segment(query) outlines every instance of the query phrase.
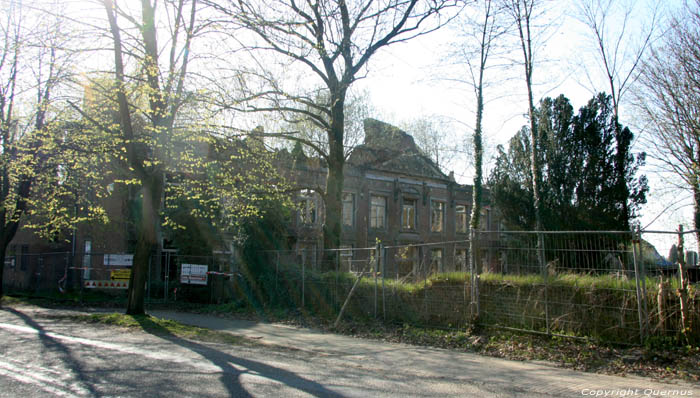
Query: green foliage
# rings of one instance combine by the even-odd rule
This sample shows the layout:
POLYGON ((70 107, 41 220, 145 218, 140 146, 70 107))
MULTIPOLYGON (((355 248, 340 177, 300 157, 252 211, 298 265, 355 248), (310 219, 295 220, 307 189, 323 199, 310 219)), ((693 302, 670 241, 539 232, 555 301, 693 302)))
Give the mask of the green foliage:
MULTIPOLYGON (((631 217, 636 216, 638 209, 646 200, 645 196, 648 189, 645 176, 635 177, 639 167, 644 164, 644 153, 635 158, 628 152, 633 136, 628 128, 623 128, 615 121, 610 97, 600 93, 593 98, 575 115, 568 99, 562 95, 555 99, 545 98, 536 112, 537 142, 535 153, 542 166, 542 183, 540 187, 542 202, 542 221, 545 230, 619 230, 627 227, 628 223, 623 204, 627 203, 631 217), (624 187, 618 183, 621 179, 625 181, 624 187)), ((499 146, 495 167, 489 179, 492 195, 509 229, 532 230, 535 224, 534 208, 530 169, 531 151, 528 127, 523 127, 510 141, 507 151, 499 146)))

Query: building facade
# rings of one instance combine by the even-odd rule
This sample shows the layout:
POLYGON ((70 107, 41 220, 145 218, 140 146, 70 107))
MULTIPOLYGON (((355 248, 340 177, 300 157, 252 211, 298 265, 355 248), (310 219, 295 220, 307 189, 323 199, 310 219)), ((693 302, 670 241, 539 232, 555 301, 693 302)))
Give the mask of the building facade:
MULTIPOLYGON (((472 186, 458 184, 452 175, 445 175, 433 161, 422 153, 410 135, 391 125, 368 118, 364 123, 365 131, 364 143, 354 148, 345 165, 342 204, 342 247, 348 250, 341 253, 341 269, 352 270, 352 261, 365 259, 372 252, 356 249, 374 247, 377 241, 390 248, 386 255, 387 270, 399 276, 466 270, 468 266, 469 226, 472 202, 472 186)), ((288 176, 293 186, 302 187, 297 194, 298 210, 290 232, 296 251, 304 253, 309 263, 319 268, 332 269, 332 264, 321 264, 323 212, 323 202, 315 187, 324 187, 327 171, 317 159, 297 159, 288 176)), ((498 225, 487 202, 482 210, 481 229, 495 232, 498 225)))

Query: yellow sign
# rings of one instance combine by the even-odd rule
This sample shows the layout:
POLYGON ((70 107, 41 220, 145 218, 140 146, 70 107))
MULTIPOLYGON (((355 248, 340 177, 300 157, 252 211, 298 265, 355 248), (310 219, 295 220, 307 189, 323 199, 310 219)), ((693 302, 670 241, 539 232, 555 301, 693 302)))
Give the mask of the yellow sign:
POLYGON ((118 269, 116 270, 112 270, 111 273, 111 277, 110 279, 114 281, 117 280, 124 281, 124 280, 128 281, 130 279, 131 271, 130 269, 118 269))

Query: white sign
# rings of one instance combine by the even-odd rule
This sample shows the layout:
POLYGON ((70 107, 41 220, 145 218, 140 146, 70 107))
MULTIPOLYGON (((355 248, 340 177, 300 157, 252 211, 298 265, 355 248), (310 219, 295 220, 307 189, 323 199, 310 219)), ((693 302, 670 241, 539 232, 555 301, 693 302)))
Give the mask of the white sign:
POLYGON ((131 267, 133 264, 133 254, 104 254, 104 266, 124 266, 131 267))
POLYGON ((182 264, 181 271, 181 283, 190 284, 207 285, 207 275, 208 267, 207 265, 189 264, 182 264))

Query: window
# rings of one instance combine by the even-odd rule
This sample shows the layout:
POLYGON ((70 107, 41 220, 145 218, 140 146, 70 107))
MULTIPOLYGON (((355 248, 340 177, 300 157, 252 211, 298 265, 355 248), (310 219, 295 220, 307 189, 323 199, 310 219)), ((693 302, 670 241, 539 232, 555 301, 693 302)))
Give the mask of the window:
POLYGON ((444 232, 444 202, 436 201, 431 201, 431 232, 444 232))
POLYGON ((312 191, 308 190, 304 190, 300 193, 299 200, 299 214, 300 220, 302 224, 312 224, 316 223, 317 214, 317 210, 316 199, 312 191))
POLYGON ((23 243, 20 247, 20 270, 25 271, 26 271, 29 263, 29 246, 23 243))
POLYGON ((354 219, 355 199, 354 194, 350 193, 344 193, 342 197, 342 225, 346 227, 353 227, 354 223, 354 219))
POLYGON ((467 225, 467 206, 463 205, 457 205, 455 210, 456 216, 456 233, 467 233, 468 230, 467 225))
POLYGON ((92 261, 91 254, 92 244, 91 240, 85 240, 84 244, 83 261, 83 280, 90 280, 90 273, 92 261))
POLYGON ((398 275, 404 276, 409 274, 416 270, 418 262, 418 251, 416 247, 410 246, 404 246, 397 249, 395 256, 396 268, 398 275))
POLYGON ((416 200, 410 199, 404 199, 402 205, 401 228, 405 230, 416 230, 416 200))
POLYGON ((310 242, 297 242, 297 249, 298 261, 305 266, 315 269, 317 264, 317 247, 316 243, 310 242))
POLYGON ((490 222, 489 218, 490 214, 490 210, 484 207, 481 211, 480 221, 479 224, 480 230, 484 231, 488 231, 490 222))
POLYGON ((352 245, 340 245, 340 263, 341 271, 347 270, 348 272, 352 272, 352 266, 353 254, 352 245))
POLYGON ((443 249, 439 248, 431 249, 431 256, 430 269, 431 273, 442 272, 443 270, 443 249))
POLYGON ((468 266, 467 257, 467 250, 465 249, 456 249, 455 252, 455 271, 467 271, 468 266))
POLYGON ((15 267, 16 259, 16 245, 13 244, 8 247, 8 250, 6 254, 5 262, 5 266, 10 268, 14 268, 15 267))
POLYGON ((386 198, 382 196, 371 195, 370 227, 373 228, 385 228, 386 220, 386 198))

